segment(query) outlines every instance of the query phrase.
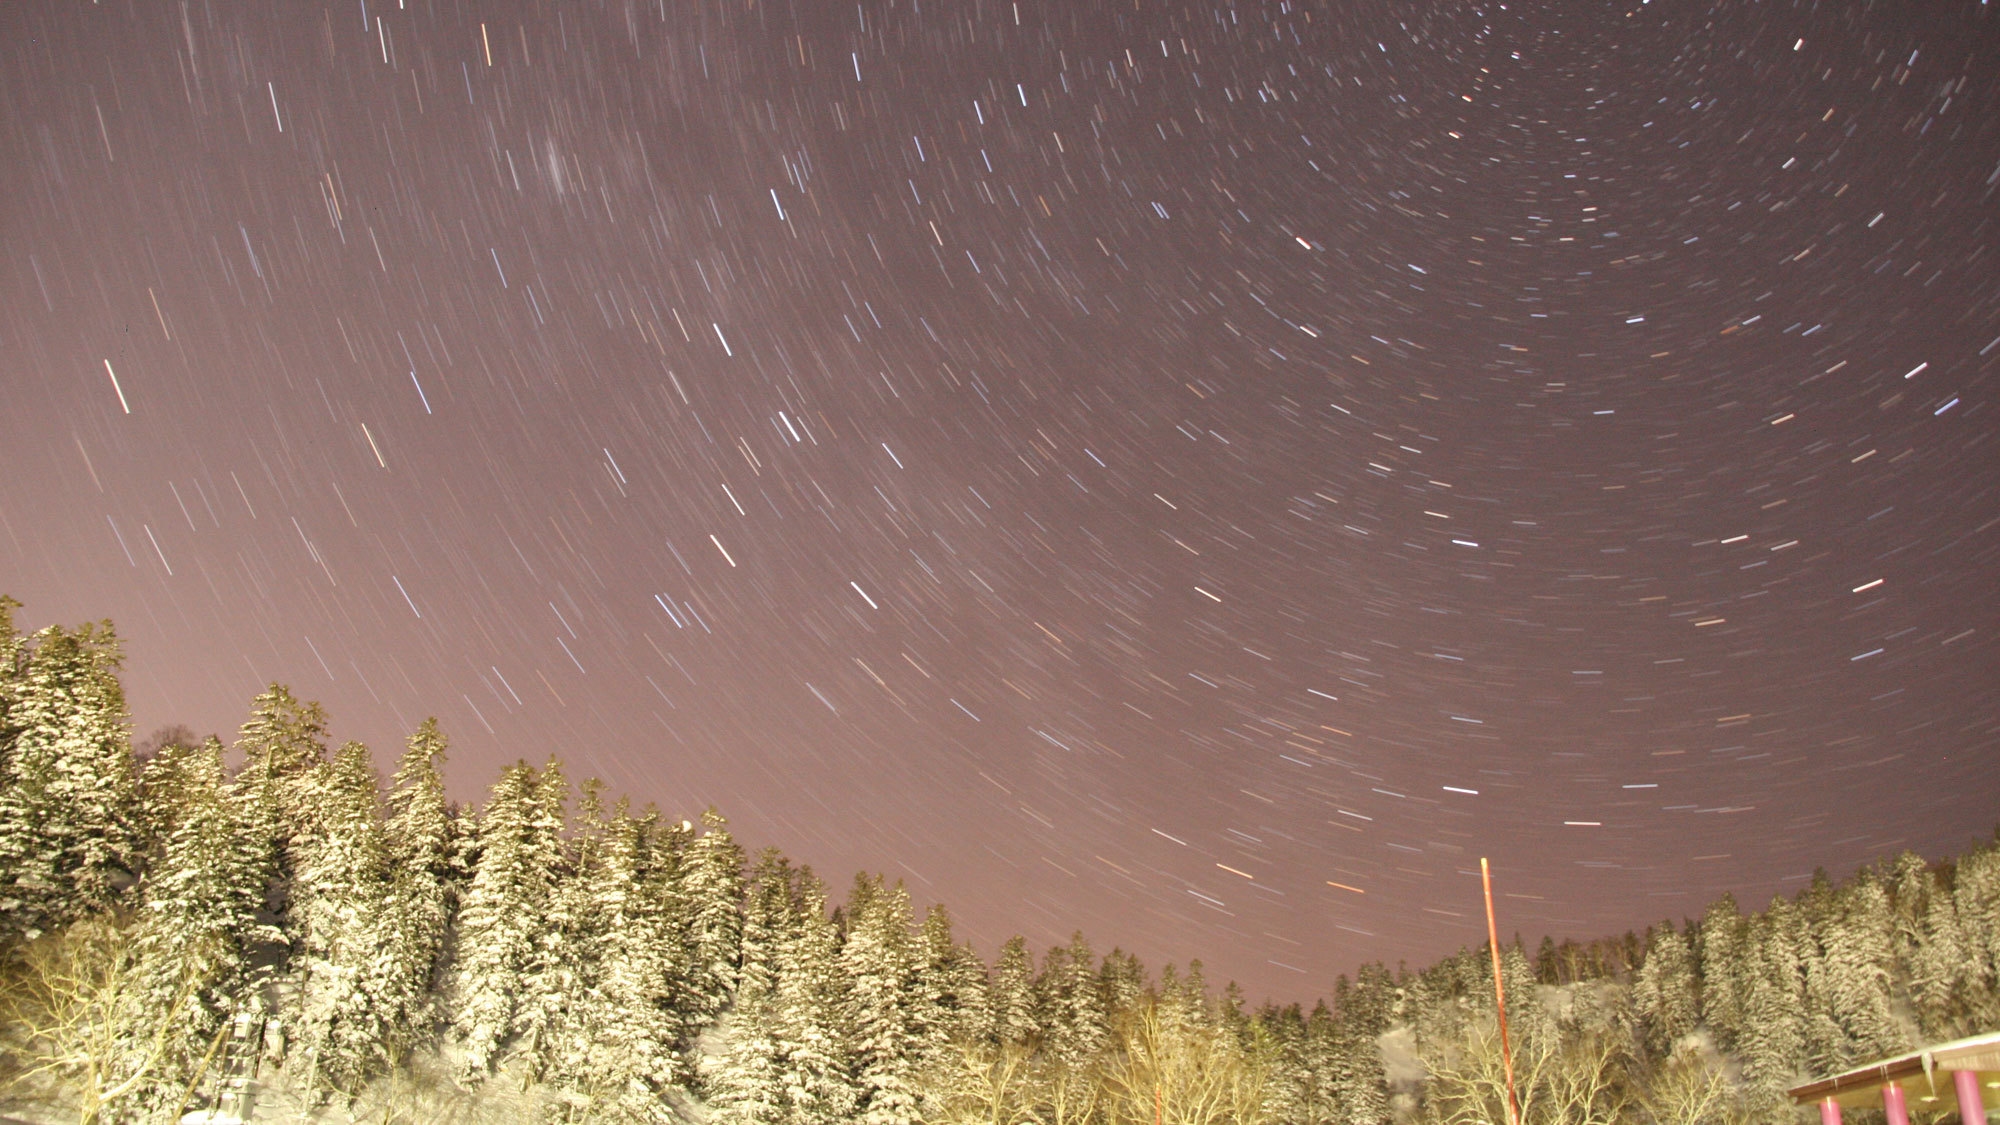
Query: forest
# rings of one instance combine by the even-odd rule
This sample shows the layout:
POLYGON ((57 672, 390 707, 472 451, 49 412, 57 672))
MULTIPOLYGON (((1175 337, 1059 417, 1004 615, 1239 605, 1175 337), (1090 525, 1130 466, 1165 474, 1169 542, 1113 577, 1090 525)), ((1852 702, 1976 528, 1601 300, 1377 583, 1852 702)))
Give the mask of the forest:
MULTIPOLYGON (((747 856, 714 810, 684 820, 571 781, 560 761, 507 766, 473 809, 446 800, 444 731, 427 719, 383 775, 366 745, 329 746, 325 713, 277 684, 255 698, 232 746, 171 729, 134 747, 121 691, 119 642, 110 621, 19 633, 11 598, 0 602, 0 1113, 35 1121, 305 1120, 714 1122, 718 1125, 1362 1125, 1507 1121, 1489 950, 1470 948, 1422 969, 1366 965, 1313 1004, 1249 1006, 1234 987, 1211 989, 1197 961, 1152 972, 1119 948, 1100 954, 1082 934, 1038 954, 1017 936, 986 958, 958 937, 943 905, 917 913, 904 886, 863 873, 837 904, 825 881, 773 849, 747 856)), ((1802 1121, 1782 1093, 1796 1081, 1925 1043, 2000 1028, 2000 837, 1935 862, 1907 853, 1836 882, 1822 872, 1800 891, 1747 913, 1726 895, 1701 915, 1608 939, 1502 949, 1515 1080, 1526 1125, 1802 1121)))

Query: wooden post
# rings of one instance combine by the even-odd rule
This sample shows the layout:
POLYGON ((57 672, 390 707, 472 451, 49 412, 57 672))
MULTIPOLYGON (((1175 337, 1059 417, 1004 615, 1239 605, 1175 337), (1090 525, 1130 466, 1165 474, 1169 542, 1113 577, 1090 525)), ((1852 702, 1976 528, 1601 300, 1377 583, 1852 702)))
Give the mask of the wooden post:
POLYGON ((1515 1089, 1506 1017, 1501 955, 1497 940, 1497 929, 1491 892, 1490 870, 1487 858, 1481 857, 1481 872, 1496 995, 1496 1008, 1503 1058, 1510 1125, 1521 1125, 1519 1104, 1515 1089))

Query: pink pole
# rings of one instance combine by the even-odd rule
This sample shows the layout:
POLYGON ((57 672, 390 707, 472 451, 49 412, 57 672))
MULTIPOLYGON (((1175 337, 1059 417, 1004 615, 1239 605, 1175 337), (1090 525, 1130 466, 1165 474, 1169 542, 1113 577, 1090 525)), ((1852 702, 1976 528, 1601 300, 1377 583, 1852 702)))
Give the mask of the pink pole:
POLYGON ((1882 1089, 1883 1104, 1888 1125, 1910 1125, 1905 1091, 1900 1085, 1892 1082, 1884 1085, 1882 1089))
POLYGON ((1830 1095, 1819 1104, 1820 1116, 1822 1125, 1842 1125, 1842 1114, 1841 1107, 1830 1095))
POLYGON ((1985 1125, 1986 1120, 1977 1072, 1972 1070, 1954 1071, 1954 1081, 1961 1118, 1963 1125, 1985 1125))

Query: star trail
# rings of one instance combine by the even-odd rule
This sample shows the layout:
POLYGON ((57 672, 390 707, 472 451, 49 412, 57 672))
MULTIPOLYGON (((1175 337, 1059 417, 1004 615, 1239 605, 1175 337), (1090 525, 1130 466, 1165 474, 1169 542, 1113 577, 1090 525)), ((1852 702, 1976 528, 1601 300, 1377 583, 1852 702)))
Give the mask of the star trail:
POLYGON ((776 844, 837 882, 866 867, 950 907, 987 957, 1014 931, 1042 949, 1074 932, 1285 999, 1318 995, 1365 960, 1421 962, 1484 939, 1477 860, 1492 857, 1502 933, 1588 937, 1694 915, 1723 890, 1751 905, 1903 849, 1950 853, 2000 820, 1995 372, 2000 362, 2000 37, 1987 4, 1384 3, 975 0, 78 4, 33 0, 0 8, 0 589, 24 601, 23 625, 115 619, 135 735, 172 722, 229 735, 272 680, 327 705, 335 733, 389 753, 428 714, 451 732, 453 796, 476 802, 503 763, 553 756, 679 818, 714 804, 748 845, 776 844))

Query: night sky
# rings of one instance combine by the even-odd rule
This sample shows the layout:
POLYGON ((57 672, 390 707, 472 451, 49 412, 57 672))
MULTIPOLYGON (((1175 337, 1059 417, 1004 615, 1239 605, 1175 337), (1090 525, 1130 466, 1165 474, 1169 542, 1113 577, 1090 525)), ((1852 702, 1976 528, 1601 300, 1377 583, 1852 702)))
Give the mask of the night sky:
POLYGON ((2000 449, 1993 410, 2000 359, 2000 15, 1983 3, 1161 3, 1149 0, 469 2, 14 2, 0 6, 0 581, 30 626, 114 618, 136 734, 173 722, 230 737, 265 684, 285 681, 386 762, 427 713, 451 733, 453 795, 476 800, 505 761, 548 758, 679 817, 716 804, 749 847, 775 844, 840 887, 863 867, 948 904, 987 956, 1013 931, 1040 949, 1078 930, 1158 964, 1197 957, 1257 997, 1310 998, 1367 959, 1421 963, 1484 938, 1477 859, 1492 856, 1502 933, 1591 937, 1694 914, 1725 889, 1749 906, 1902 849, 1952 853, 2000 821, 2000 449))

